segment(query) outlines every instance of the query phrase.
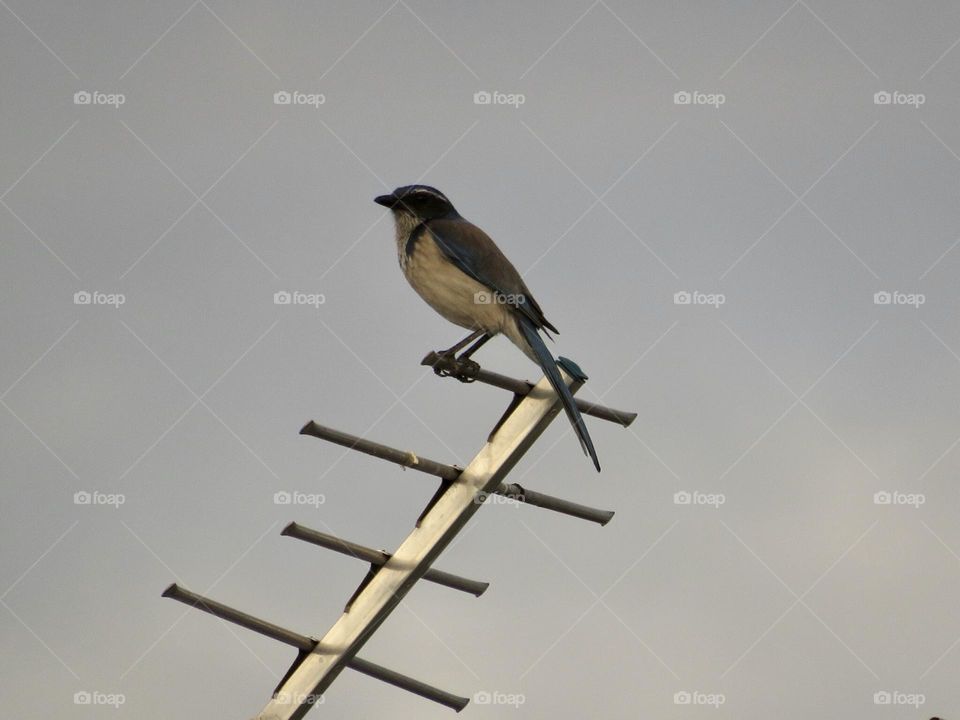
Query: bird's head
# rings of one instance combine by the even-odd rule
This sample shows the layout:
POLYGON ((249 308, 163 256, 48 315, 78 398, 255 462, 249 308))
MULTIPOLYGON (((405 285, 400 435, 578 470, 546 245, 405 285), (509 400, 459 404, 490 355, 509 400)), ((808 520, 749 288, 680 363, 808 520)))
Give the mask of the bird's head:
POLYGON ((376 203, 388 208, 396 215, 401 214, 407 214, 421 221, 440 218, 457 216, 457 211, 447 197, 440 191, 432 187, 424 185, 410 185, 397 188, 390 194, 378 196, 374 199, 376 203))

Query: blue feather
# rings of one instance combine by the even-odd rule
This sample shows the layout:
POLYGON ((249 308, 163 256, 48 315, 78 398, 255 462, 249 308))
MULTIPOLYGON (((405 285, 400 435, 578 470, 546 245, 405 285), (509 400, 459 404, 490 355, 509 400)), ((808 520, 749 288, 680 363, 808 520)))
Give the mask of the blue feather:
POLYGON ((575 403, 574 399, 557 368, 556 362, 543 341, 533 323, 525 315, 517 314, 516 321, 524 337, 534 352, 548 380, 560 398, 568 418, 579 439, 585 454, 590 456, 598 472, 600 467, 597 455, 584 421, 575 403))

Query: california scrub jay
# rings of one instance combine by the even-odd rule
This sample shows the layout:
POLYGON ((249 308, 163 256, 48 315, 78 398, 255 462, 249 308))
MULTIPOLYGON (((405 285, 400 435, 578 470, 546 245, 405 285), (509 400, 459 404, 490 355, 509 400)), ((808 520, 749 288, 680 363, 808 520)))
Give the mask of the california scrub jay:
MULTIPOLYGON (((491 337, 502 332, 533 361, 540 366, 562 402, 567 415, 581 442, 584 452, 589 455, 598 471, 600 467, 592 441, 579 411, 557 368, 557 364, 537 331, 558 332, 547 320, 518 272, 487 234, 461 216, 443 193, 424 184, 399 187, 391 194, 376 197, 374 202, 391 209, 395 221, 397 249, 400 265, 410 285, 432 308, 449 321, 472 331, 466 338, 442 354, 450 357, 474 340, 475 344, 458 357, 465 360, 491 337)), ((563 366, 574 374, 580 374, 575 365, 562 358, 563 366)))

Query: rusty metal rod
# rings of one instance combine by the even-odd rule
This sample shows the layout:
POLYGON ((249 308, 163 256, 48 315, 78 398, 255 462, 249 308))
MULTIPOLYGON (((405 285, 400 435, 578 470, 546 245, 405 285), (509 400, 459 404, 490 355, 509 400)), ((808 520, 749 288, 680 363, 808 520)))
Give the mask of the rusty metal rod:
POLYGON ((296 633, 195 593, 173 583, 162 593, 162 597, 168 597, 197 608, 203 611, 283 643, 310 652, 316 646, 317 640, 296 633))
MULTIPOLYGON (((317 646, 317 640, 283 628, 188 590, 173 582, 161 595, 168 597, 197 608, 224 620, 234 623, 275 640, 307 652, 312 652, 317 646)), ((469 699, 460 697, 361 658, 354 657, 347 664, 351 669, 449 707, 459 712, 468 704, 469 699)))
POLYGON ((411 451, 403 451, 318 424, 311 420, 300 430, 300 434, 313 436, 369 455, 448 480, 453 480, 458 477, 461 471, 457 468, 425 458, 419 457, 411 451))
POLYGON ((348 667, 354 670, 451 708, 458 713, 469 703, 469 699, 452 694, 358 657, 354 657, 348 663, 348 667))
MULTIPOLYGON (((389 553, 367 547, 307 527, 291 521, 282 531, 281 535, 293 537, 370 563, 377 566, 383 566, 391 557, 389 553)), ((475 595, 479 597, 489 588, 489 583, 469 579, 450 573, 430 568, 421 579, 475 595)))
POLYGON ((516 483, 501 485, 495 493, 523 503, 597 523, 602 526, 606 525, 614 515, 614 511, 601 510, 534 491, 528 490, 516 483))
MULTIPOLYGON (((459 468, 417 456, 413 453, 403 451, 323 426, 311 421, 301 429, 301 433, 330 441, 406 467, 410 467, 449 480, 455 480, 461 472, 459 468)), ((527 490, 516 484, 506 484, 500 486, 494 493, 511 497, 521 502, 604 525, 613 517, 614 512, 593 508, 538 492, 527 490)), ((334 538, 334 541, 342 545, 343 541, 334 538)))
MULTIPOLYGON (((469 361, 463 362, 431 352, 421 361, 422 365, 432 367, 458 379, 465 378, 466 382, 477 381, 525 396, 533 386, 530 382, 486 370, 477 366, 470 365, 469 361)), ((604 406, 579 398, 573 399, 581 413, 627 427, 636 419, 637 413, 618 410, 604 406)))

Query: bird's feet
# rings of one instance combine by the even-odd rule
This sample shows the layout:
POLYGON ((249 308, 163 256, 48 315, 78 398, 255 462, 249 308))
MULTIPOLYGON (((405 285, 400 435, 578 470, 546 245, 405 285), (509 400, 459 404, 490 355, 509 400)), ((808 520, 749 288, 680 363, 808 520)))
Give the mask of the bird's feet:
POLYGON ((476 381, 479 375, 480 370, 480 366, 477 362, 467 358, 459 358, 455 360, 457 371, 453 373, 453 377, 464 383, 470 383, 476 381))
POLYGON ((434 351, 428 357, 434 358, 432 363, 435 374, 442 377, 454 376, 456 371, 456 358, 454 352, 449 351, 438 352, 434 351))
POLYGON ((441 377, 452 377, 464 383, 474 382, 479 375, 480 367, 478 363, 467 358, 457 358, 453 352, 448 350, 441 352, 432 351, 423 359, 422 364, 432 366, 435 374, 441 377))

